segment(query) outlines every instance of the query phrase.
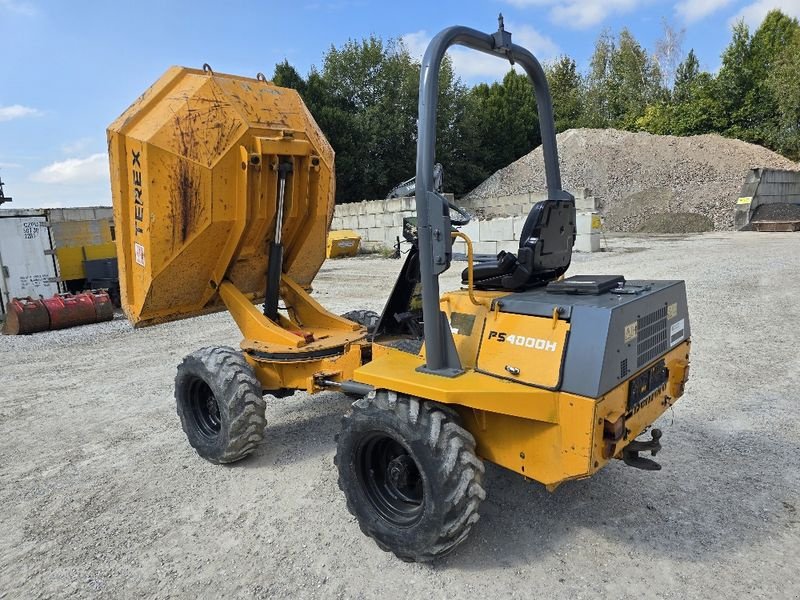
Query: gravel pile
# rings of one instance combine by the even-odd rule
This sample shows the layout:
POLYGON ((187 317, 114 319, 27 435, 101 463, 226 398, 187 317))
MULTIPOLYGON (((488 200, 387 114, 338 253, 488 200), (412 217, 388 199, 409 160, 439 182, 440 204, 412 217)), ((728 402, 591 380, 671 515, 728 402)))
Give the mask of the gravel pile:
MULTIPOLYGON (((711 134, 691 137, 662 136, 613 130, 575 129, 557 135, 563 186, 569 190, 588 188, 593 191, 604 219, 606 229, 614 231, 636 231, 647 227, 646 222, 655 215, 683 213, 677 228, 687 227, 687 215, 697 214, 696 224, 689 226, 702 231, 709 219, 716 230, 732 229, 735 200, 749 169, 757 167, 798 170, 800 165, 763 147, 711 134)), ((538 148, 507 167, 498 171, 466 196, 470 199, 509 195, 545 189, 542 149, 538 148)), ((669 228, 664 219, 659 217, 659 229, 669 228)))

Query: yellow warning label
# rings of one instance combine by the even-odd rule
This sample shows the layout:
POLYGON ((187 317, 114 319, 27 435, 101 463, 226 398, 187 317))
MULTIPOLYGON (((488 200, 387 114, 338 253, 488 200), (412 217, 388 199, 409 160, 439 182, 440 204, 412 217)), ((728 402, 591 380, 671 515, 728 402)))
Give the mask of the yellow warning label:
POLYGON ((677 315, 677 303, 673 303, 668 305, 667 310, 667 319, 669 320, 674 319, 677 315))
POLYGON ((592 217, 592 221, 591 228, 594 229, 600 229, 602 225, 602 221, 600 216, 598 215, 593 215, 592 217))
POLYGON ((631 341, 637 337, 638 323, 635 321, 625 326, 624 331, 624 338, 626 344, 631 341))
POLYGON ((741 205, 742 204, 750 204, 752 201, 752 197, 739 197, 737 201, 737 204, 741 205))

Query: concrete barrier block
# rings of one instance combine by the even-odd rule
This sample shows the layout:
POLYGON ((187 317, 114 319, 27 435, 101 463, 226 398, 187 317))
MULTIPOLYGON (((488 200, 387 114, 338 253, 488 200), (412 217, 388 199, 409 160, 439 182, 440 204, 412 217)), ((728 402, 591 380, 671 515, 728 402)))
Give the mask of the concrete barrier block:
POLYGON ((415 211, 416 209, 416 205, 415 196, 407 197, 401 199, 401 206, 404 211, 408 210, 415 211))
POLYGON ((496 249, 497 253, 503 251, 512 253, 516 255, 519 251, 519 243, 516 241, 505 241, 501 242, 497 242, 496 249))
POLYGON ((480 241, 479 234, 479 220, 472 219, 467 225, 457 228, 474 242, 480 241))
POLYGON ((357 219, 360 228, 373 228, 379 226, 375 214, 365 214, 363 215, 358 215, 357 219))
POLYGON ((600 216, 597 212, 579 212, 576 216, 576 230, 578 234, 582 234, 599 233, 602 223, 600 216))
POLYGON ((519 216, 513 217, 512 225, 513 229, 513 240, 519 240, 521 232, 527 217, 527 215, 523 216, 519 216))
POLYGON ((383 246, 382 242, 375 242, 367 240, 364 238, 362 238, 361 246, 364 250, 372 252, 381 250, 383 246))
POLYGON ((522 194, 517 194, 506 197, 504 203, 508 205, 523 206, 529 206, 531 203, 530 199, 531 193, 520 193, 522 194))
POLYGON ((367 228, 367 237, 369 241, 375 241, 383 243, 384 239, 384 228, 380 227, 367 228))
POLYGON ((365 211, 367 214, 371 214, 373 215, 385 212, 385 200, 374 200, 366 202, 365 211))
POLYGON ((479 221, 479 238, 481 242, 504 241, 514 240, 513 231, 512 218, 510 217, 479 221))
POLYGON ((578 252, 596 252, 600 251, 600 233, 592 233, 588 234, 577 234, 574 250, 578 252))
POLYGON ((389 199, 385 201, 385 210, 390 213, 394 212, 398 212, 403 210, 403 201, 400 197, 395 199, 389 199))
POLYGON ((596 200, 594 196, 576 196, 575 198, 576 210, 580 212, 581 211, 587 211, 591 212, 596 210, 596 200))
POLYGON ((497 242, 492 241, 490 242, 481 241, 479 242, 473 242, 473 250, 475 254, 488 254, 497 255, 497 242))

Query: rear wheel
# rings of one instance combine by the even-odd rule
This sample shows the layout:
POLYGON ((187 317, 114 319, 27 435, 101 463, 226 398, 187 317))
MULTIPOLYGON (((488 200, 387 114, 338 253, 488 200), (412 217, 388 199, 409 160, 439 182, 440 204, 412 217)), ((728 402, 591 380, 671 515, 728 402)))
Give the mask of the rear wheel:
POLYGON ((393 552, 404 561, 428 561, 444 556, 464 540, 479 517, 478 506, 485 497, 482 480, 485 467, 475 454, 475 441, 471 434, 459 425, 457 413, 435 403, 380 390, 373 398, 365 398, 355 402, 351 413, 344 417, 342 430, 337 439, 336 463, 339 471, 339 486, 345 494, 349 511, 356 517, 363 532, 374 539, 381 549, 393 552))
POLYGON ((250 454, 263 439, 263 432, 266 425, 265 406, 260 383, 241 352, 229 347, 207 347, 199 350, 185 357, 178 367, 175 383, 175 396, 181 424, 190 444, 203 458, 215 463, 228 463, 237 461, 250 454))

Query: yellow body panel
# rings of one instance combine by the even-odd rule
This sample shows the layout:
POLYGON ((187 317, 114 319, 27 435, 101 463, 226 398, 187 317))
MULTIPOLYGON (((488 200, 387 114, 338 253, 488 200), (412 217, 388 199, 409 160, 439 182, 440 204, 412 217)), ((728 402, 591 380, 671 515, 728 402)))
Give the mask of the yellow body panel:
POLYGON ((280 88, 259 80, 183 68, 172 67, 108 129, 113 199, 123 307, 129 319, 138 325, 191 316, 223 308, 216 289, 225 278, 255 302, 263 297, 268 260, 267 250, 275 232, 278 178, 275 168, 279 157, 292 157, 294 169, 287 188, 283 226, 284 272, 302 287, 308 287, 325 259, 326 235, 332 218, 334 202, 334 153, 295 90, 280 88))
POLYGON ((82 261, 109 258, 114 258, 116 254, 116 247, 111 232, 112 222, 108 219, 62 221, 51 223, 50 228, 61 280, 74 280, 87 278, 82 261))
POLYGON ((116 257, 116 245, 112 242, 108 243, 74 247, 56 247, 55 252, 59 268, 59 275, 62 280, 68 280, 85 279, 86 275, 83 263, 84 260, 92 260, 116 257))
POLYGON ((328 234, 327 243, 327 258, 353 257, 359 253, 361 237, 357 232, 350 230, 340 230, 336 231, 332 231, 328 234))
POLYGON ((493 312, 488 315, 483 331, 477 363, 477 370, 510 380, 552 389, 557 388, 560 382, 563 359, 569 327, 569 323, 560 319, 524 316, 514 314, 493 312))
POLYGON ((448 317, 456 346, 462 364, 466 367, 474 368, 477 358, 485 321, 490 312, 491 303, 494 299, 504 296, 508 292, 486 291, 474 291, 473 295, 479 304, 474 304, 467 291, 454 291, 442 296, 440 304, 441 308, 448 317))
POLYGON ((566 480, 590 476, 614 457, 620 457, 624 447, 637 436, 681 396, 688 371, 689 342, 685 341, 664 356, 670 375, 668 383, 654 393, 631 414, 626 414, 628 382, 621 384, 600 398, 589 398, 513 382, 468 368, 463 375, 451 378, 422 373, 417 370, 425 361, 422 357, 374 344, 373 361, 354 371, 355 380, 376 387, 456 406, 461 414, 467 428, 476 437, 478 453, 484 458, 552 487, 566 480), (604 421, 614 422, 623 418, 627 435, 607 451, 604 436, 604 421))

